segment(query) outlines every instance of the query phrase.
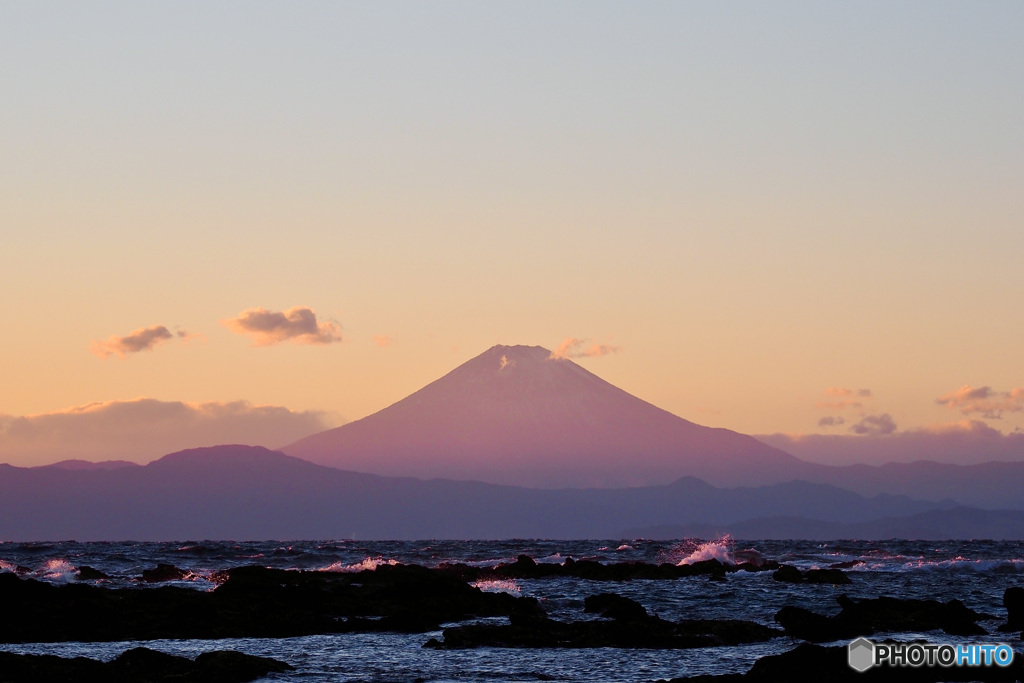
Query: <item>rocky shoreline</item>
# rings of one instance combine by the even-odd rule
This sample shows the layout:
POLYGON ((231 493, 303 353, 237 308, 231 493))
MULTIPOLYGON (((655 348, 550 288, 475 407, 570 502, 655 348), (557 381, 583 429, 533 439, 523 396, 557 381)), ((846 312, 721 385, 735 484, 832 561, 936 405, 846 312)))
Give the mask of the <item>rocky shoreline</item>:
MULTIPOLYGON (((840 567, 806 571, 760 558, 734 565, 711 560, 685 565, 565 560, 562 564, 539 564, 523 554, 517 560, 489 568, 447 563, 434 568, 397 564, 344 573, 241 567, 214 574, 216 588, 208 592, 166 583, 183 580, 188 572, 166 564, 142 572, 138 588, 110 588, 78 582, 56 585, 0 572, 0 599, 6 619, 0 620, 0 643, 109 642, 172 639, 271 638, 363 632, 442 633, 425 641, 423 648, 442 650, 481 648, 614 648, 677 649, 726 647, 790 638, 796 647, 781 654, 761 657, 747 673, 674 679, 678 681, 869 681, 1024 680, 1024 657, 1016 657, 1012 667, 976 669, 928 667, 905 669, 874 668, 860 675, 847 665, 845 648, 818 645, 878 634, 935 632, 959 636, 989 636, 981 621, 1001 621, 1003 617, 975 612, 956 599, 945 602, 885 597, 858 599, 838 595, 839 612, 828 614, 790 605, 779 609, 772 625, 737 619, 663 619, 636 601, 609 590, 586 598, 580 619, 553 619, 535 598, 480 590, 473 582, 516 579, 572 578, 609 582, 688 579, 726 581, 732 572, 768 572, 780 583, 845 585, 851 580, 840 567)), ((228 652, 206 653, 194 661, 136 647, 110 662, 39 655, 0 654, 0 683, 31 680, 246 681, 291 668, 285 662, 228 652)), ((1024 589, 1010 586, 1005 593, 1006 620, 997 631, 1019 635, 1024 625, 1024 589)), ((84 566, 80 571, 82 580, 103 583, 103 574, 84 566)))

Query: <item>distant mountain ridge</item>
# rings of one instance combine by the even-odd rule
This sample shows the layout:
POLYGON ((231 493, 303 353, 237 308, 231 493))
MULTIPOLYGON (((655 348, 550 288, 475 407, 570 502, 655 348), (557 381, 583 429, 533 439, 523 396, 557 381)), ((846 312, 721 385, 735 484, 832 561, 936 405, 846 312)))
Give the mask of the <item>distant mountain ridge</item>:
POLYGON ((91 470, 98 469, 105 470, 139 466, 137 463, 123 460, 111 460, 95 462, 78 459, 69 459, 41 466, 44 467, 72 470, 91 470))
POLYGON ((495 346, 409 396, 370 416, 301 440, 281 449, 285 453, 337 468, 392 476, 439 477, 548 488, 568 486, 629 486, 662 484, 682 476, 694 476, 719 485, 752 485, 797 479, 807 463, 742 433, 697 425, 628 394, 566 358, 553 358, 551 352, 539 346, 495 346))
MULTIPOLYGON (((953 515, 952 506, 885 495, 868 498, 830 486, 803 482, 725 490, 687 476, 667 485, 637 488, 544 490, 461 481, 391 478, 327 468, 260 447, 222 446, 174 453, 145 466, 102 470, 0 467, 0 540, 68 540, 335 539, 339 538, 388 539, 617 538, 626 529, 687 525, 725 530, 746 520, 779 516, 807 520, 804 529, 813 534, 816 525, 857 524, 868 530, 875 519, 912 520, 915 514, 934 527, 936 516, 953 515)), ((1003 530, 1024 539, 1024 514, 1018 525, 1010 518, 1003 530)), ((982 530, 991 516, 976 510, 982 530)), ((958 526, 958 533, 974 535, 971 524, 958 526)), ((915 527, 906 522, 901 528, 911 538, 915 527)), ((801 529, 790 525, 783 528, 794 535, 801 529)))

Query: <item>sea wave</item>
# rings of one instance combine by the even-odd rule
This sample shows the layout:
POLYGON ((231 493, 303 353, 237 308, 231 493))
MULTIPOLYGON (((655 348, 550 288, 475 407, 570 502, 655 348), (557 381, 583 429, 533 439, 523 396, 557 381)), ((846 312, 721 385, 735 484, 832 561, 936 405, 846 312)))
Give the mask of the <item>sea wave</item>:
POLYGON ((346 563, 342 561, 335 562, 325 567, 319 568, 317 571, 343 573, 355 573, 366 570, 376 570, 379 566, 384 565, 393 566, 399 564, 399 560, 381 557, 367 557, 361 561, 354 563, 346 563))

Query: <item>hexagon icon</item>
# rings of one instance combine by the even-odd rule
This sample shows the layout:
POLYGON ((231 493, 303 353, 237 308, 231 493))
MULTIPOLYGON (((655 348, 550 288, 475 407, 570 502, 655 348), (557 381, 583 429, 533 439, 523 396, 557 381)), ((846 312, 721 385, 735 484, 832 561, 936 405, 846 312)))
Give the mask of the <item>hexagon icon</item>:
POLYGON ((872 667, 874 663, 874 646, 873 642, 865 638, 860 638, 848 644, 848 660, 849 666, 859 672, 863 672, 872 667))

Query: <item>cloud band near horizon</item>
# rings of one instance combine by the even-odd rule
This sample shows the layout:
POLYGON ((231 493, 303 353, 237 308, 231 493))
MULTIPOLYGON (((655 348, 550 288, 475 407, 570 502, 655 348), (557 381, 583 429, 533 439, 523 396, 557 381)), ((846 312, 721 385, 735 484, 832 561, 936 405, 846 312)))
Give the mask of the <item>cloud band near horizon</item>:
POLYGON ((38 415, 18 416, 0 414, 0 462, 23 466, 46 464, 66 459, 104 460, 119 459, 143 463, 179 450, 212 445, 238 443, 278 448, 309 435, 340 424, 341 420, 322 411, 294 411, 280 406, 254 405, 246 401, 192 403, 142 398, 133 400, 94 403, 38 415))

